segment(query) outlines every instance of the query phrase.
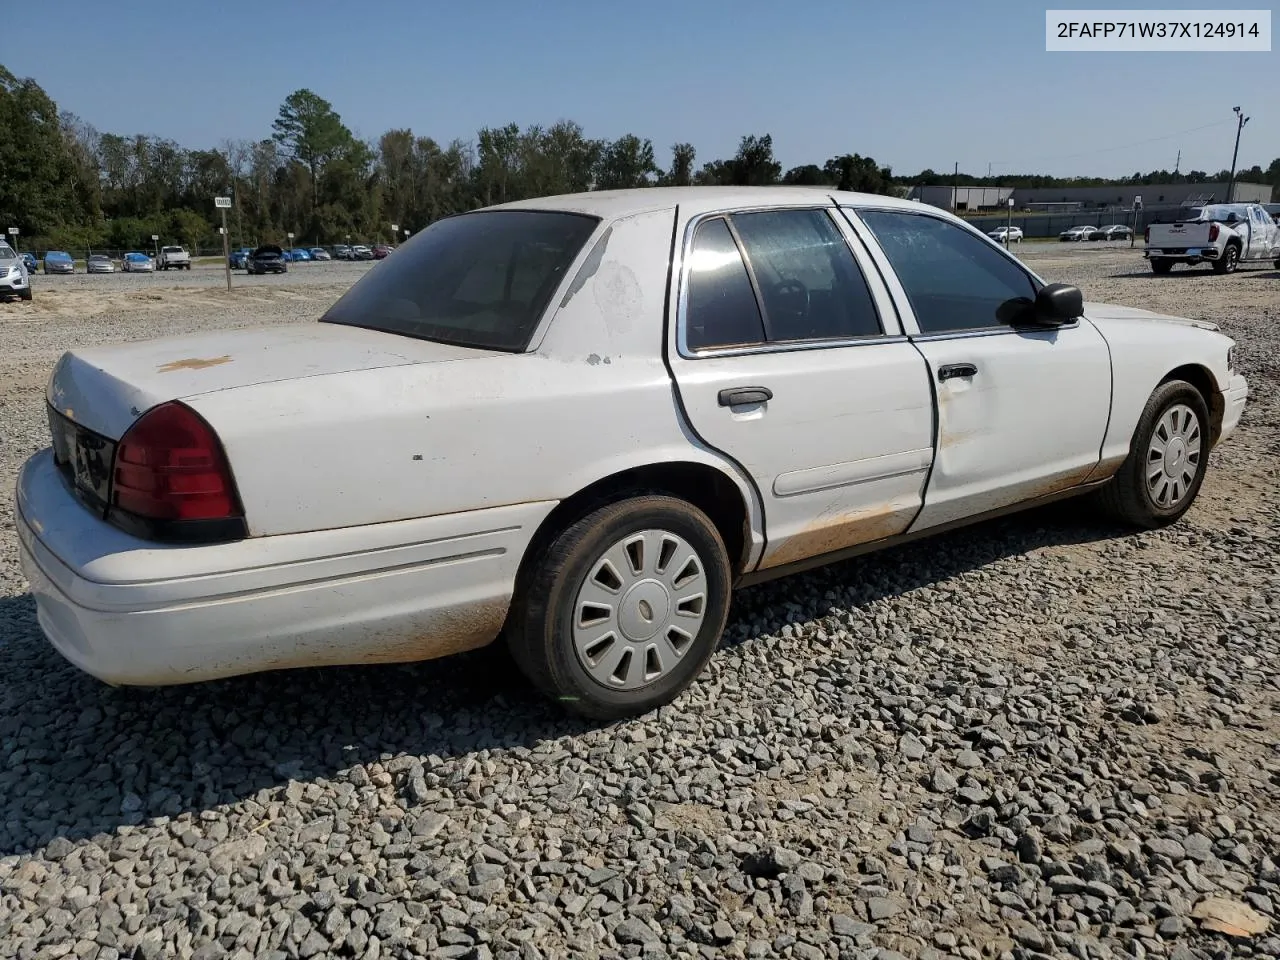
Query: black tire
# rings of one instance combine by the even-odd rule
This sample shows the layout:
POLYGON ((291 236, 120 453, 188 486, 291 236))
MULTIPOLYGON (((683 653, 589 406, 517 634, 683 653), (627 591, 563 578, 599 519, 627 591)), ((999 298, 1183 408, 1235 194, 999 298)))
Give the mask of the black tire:
POLYGON ((30 302, 33 298, 33 294, 29 285, 20 292, 20 299, 23 301, 30 302))
POLYGON ((1154 274, 1159 275, 1166 275, 1170 273, 1173 265, 1172 261, 1162 258, 1152 258, 1150 261, 1151 268, 1154 274))
POLYGON ((694 681, 716 649, 728 615, 731 591, 731 572, 727 552, 718 531, 704 513, 683 500, 664 495, 638 495, 593 510, 563 530, 530 561, 518 589, 505 632, 507 644, 517 665, 538 691, 571 711, 596 720, 609 721, 643 713, 672 701, 694 681), (630 534, 655 528, 680 536, 698 555, 707 582, 703 625, 672 668, 652 682, 631 690, 613 689, 592 678, 575 652, 572 634, 575 599, 580 588, 604 552, 630 534))
POLYGON ((1234 244, 1229 244, 1225 249, 1221 257, 1214 261, 1212 265, 1215 273, 1222 274, 1230 274, 1235 272, 1238 266, 1239 256, 1239 247, 1234 244))
POLYGON ((1195 501, 1206 473, 1210 450, 1209 414, 1204 398, 1194 386, 1182 380, 1171 380, 1160 385, 1152 394, 1135 429, 1128 455, 1113 478, 1099 493, 1100 504, 1112 517, 1124 523, 1146 529, 1154 529, 1174 523, 1187 512, 1195 501), (1167 507, 1161 507, 1151 496, 1146 480, 1149 450, 1153 434, 1165 414, 1176 405, 1184 405, 1193 412, 1198 423, 1201 447, 1194 477, 1179 501, 1167 507))

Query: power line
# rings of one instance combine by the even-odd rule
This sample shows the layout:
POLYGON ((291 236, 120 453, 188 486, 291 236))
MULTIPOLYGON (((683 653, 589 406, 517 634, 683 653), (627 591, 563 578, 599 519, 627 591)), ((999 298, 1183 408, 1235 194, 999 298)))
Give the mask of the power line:
POLYGON ((1048 155, 1026 159, 1019 163, 1030 164, 1049 161, 1069 160, 1122 150, 1166 140, 1216 127, 1223 126, 1234 121, 1225 120, 1206 124, 1193 128, 1129 143, 1067 155, 1048 155))

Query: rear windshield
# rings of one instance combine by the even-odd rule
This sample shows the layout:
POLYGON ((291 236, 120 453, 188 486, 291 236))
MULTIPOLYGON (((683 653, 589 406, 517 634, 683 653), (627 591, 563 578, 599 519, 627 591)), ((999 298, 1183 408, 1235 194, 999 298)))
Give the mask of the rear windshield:
POLYGON ((365 276, 328 310, 321 321, 341 323, 457 345, 517 352, 525 351, 548 301, 598 223, 596 217, 558 212, 505 210, 468 213, 442 220, 423 230, 365 276))
POLYGON ((183 248, 175 246, 167 246, 162 248, 162 252, 169 253, 180 253, 184 252, 183 248))

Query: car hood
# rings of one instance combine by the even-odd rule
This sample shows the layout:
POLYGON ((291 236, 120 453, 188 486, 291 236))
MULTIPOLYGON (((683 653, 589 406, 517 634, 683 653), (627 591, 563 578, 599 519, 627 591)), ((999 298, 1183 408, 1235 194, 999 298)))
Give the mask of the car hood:
POLYGON ((1139 308, 1096 302, 1086 302, 1084 306, 1085 316, 1091 321, 1104 323, 1108 320, 1135 320, 1174 324, 1218 332, 1221 328, 1212 322, 1161 314, 1139 308))
POLYGON ((109 438, 118 439, 143 412, 159 403, 274 381, 296 380, 360 370, 504 355, 504 353, 453 346, 333 323, 317 323, 211 332, 67 351, 59 360, 46 390, 49 403, 71 419, 109 438))

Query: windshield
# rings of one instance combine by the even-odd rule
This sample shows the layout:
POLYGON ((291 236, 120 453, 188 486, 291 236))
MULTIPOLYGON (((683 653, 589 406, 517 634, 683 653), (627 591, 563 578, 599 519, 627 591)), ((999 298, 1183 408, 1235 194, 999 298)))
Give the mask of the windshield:
POLYGON ((467 213, 434 223, 409 241, 398 253, 359 281, 322 316, 322 321, 348 324, 457 345, 519 352, 525 350, 548 301, 599 221, 595 217, 568 213, 513 210, 467 213))
POLYGON ((17 255, 12 248, 5 243, 0 242, 0 259, 4 260, 15 259, 17 255))

